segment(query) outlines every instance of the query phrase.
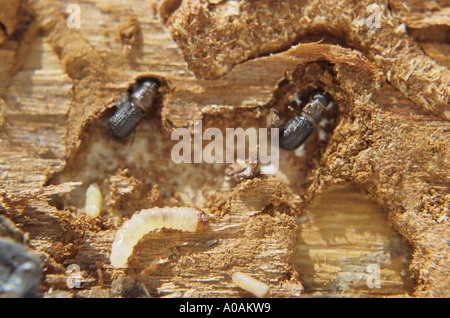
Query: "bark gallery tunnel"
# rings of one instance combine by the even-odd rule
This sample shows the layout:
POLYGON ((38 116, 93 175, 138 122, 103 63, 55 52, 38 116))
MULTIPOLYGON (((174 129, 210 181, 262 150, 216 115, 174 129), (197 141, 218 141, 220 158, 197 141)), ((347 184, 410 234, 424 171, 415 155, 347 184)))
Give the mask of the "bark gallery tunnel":
POLYGON ((91 297, 220 297, 383 296, 448 297, 449 274, 449 112, 448 27, 446 9, 440 2, 407 0, 383 2, 321 1, 83 1, 68 10, 67 4, 49 0, 13 2, 0 0, 0 178, 1 252, 1 264, 0 291, 4 296, 91 297), (200 136, 202 154, 219 154, 207 147, 214 142, 223 145, 223 157, 229 151, 238 152, 239 146, 227 145, 226 128, 266 129, 271 142, 271 128, 280 128, 280 146, 277 170, 261 162, 261 140, 252 148, 250 137, 244 145, 245 158, 237 163, 195 161, 196 136, 200 136), (133 228, 143 234, 127 248, 126 261, 115 267, 111 259, 113 244, 123 228, 133 228), (192 148, 191 163, 173 161, 173 148, 181 141, 173 137, 174 131, 189 131, 192 148), (207 140, 207 130, 215 127, 223 133, 207 140), (76 276, 78 285, 66 284, 76 276), (14 284, 18 277, 28 283, 14 284), (33 275, 23 278, 30 268, 33 275))

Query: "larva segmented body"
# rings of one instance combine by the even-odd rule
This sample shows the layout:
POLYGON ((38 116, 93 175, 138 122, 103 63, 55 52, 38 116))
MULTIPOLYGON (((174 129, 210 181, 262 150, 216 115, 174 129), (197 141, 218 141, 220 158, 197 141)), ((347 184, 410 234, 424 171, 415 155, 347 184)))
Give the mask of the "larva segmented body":
POLYGON ((266 284, 262 282, 261 282, 254 278, 249 276, 246 274, 240 272, 236 272, 232 274, 232 279, 235 284, 241 288, 251 293, 257 297, 259 298, 263 298, 268 296, 270 292, 270 287, 266 284))
POLYGON ((169 207, 159 208, 155 208, 143 210, 133 215, 130 220, 126 221, 116 234, 111 250, 110 261, 115 268, 123 267, 127 264, 128 257, 132 254, 133 248, 144 235, 156 229, 163 228, 168 228, 190 232, 194 232, 200 226, 206 222, 206 214, 191 208, 169 207))
POLYGON ((100 189, 97 184, 93 183, 88 187, 86 191, 86 195, 85 212, 89 217, 94 218, 98 217, 101 211, 103 200, 102 195, 100 189))

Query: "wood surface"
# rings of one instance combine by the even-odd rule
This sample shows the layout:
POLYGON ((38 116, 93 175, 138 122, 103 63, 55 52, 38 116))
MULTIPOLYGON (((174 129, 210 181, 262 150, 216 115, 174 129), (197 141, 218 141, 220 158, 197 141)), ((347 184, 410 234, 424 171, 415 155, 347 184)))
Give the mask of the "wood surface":
POLYGON ((80 1, 81 28, 67 28, 67 2, 46 0, 29 0, 16 7, 0 0, 0 22, 10 31, 0 36, 0 213, 11 219, 29 237, 27 244, 46 255, 41 293, 46 296, 105 297, 251 297, 232 283, 231 274, 240 270, 270 285, 272 297, 327 296, 384 296, 449 297, 450 269, 448 248, 450 196, 449 87, 448 52, 449 6, 443 1, 380 1, 382 28, 370 30, 365 22, 369 1, 307 1, 156 1, 80 1), (210 127, 263 127, 271 107, 277 109, 284 120, 291 115, 287 107, 290 97, 299 90, 303 98, 320 87, 331 95, 335 106, 327 115, 326 140, 320 140, 317 132, 307 141, 304 154, 281 151, 279 172, 273 177, 261 176, 238 184, 224 180, 225 164, 174 164, 171 160, 171 131, 178 126, 193 129, 194 120, 202 120, 204 130, 210 127), (146 235, 135 248, 127 269, 113 270, 108 259, 115 232, 136 210, 162 205, 195 207, 209 214, 209 226, 199 234, 164 229, 146 235), (155 77, 162 82, 155 111, 148 113, 134 135, 120 142, 107 134, 107 119, 114 110, 114 103, 138 78, 155 77), (106 202, 100 218, 92 220, 83 215, 84 190, 94 181, 99 184, 106 202), (66 284, 68 265, 77 264, 81 267, 82 289, 69 289, 66 284), (381 288, 369 289, 365 283, 371 261, 381 266, 381 288))

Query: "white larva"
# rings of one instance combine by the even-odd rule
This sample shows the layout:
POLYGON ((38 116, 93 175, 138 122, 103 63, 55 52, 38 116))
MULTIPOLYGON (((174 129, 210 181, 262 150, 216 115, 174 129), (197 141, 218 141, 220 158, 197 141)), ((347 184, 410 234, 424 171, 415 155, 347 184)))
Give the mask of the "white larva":
POLYGON ((206 216, 204 213, 191 208, 173 207, 169 207, 159 208, 155 208, 143 210, 133 215, 130 220, 126 221, 116 234, 115 239, 112 245, 110 260, 111 265, 116 268, 125 267, 129 256, 132 254, 133 248, 144 235, 156 229, 163 228, 167 228, 191 232, 196 231, 199 226, 206 222, 206 216))
POLYGON ((270 291, 270 287, 266 284, 257 280, 256 279, 245 274, 240 272, 236 272, 232 274, 232 279, 235 284, 241 288, 251 293, 257 297, 259 298, 263 298, 268 296, 270 291))
POLYGON ((97 184, 93 183, 87 188, 85 196, 86 197, 85 206, 84 210, 87 216, 94 218, 98 217, 101 211, 103 203, 103 198, 100 190, 97 184))

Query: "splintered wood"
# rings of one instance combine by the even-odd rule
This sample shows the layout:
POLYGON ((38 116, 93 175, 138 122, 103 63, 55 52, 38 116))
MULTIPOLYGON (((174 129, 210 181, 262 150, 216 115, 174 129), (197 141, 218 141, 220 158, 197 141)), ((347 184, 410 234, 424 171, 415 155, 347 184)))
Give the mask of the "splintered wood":
POLYGON ((67 3, 53 0, 16 1, 0 0, 0 211, 28 236, 27 244, 47 256, 40 294, 88 297, 246 297, 252 295, 235 285, 231 274, 241 272, 266 285, 272 297, 296 297, 308 294, 355 296, 400 295, 450 297, 450 264, 448 251, 450 195, 450 130, 448 50, 449 9, 440 2, 411 0, 379 1, 375 11, 366 10, 373 1, 206 1, 198 0, 126 1, 80 1, 80 28, 68 27, 67 3), (288 106, 296 99, 306 99, 319 89, 330 95, 335 107, 324 115, 325 124, 308 138, 300 152, 281 151, 279 170, 274 176, 256 175, 239 183, 226 178, 226 164, 175 164, 171 159, 171 131, 181 126, 195 132, 194 121, 202 121, 202 132, 209 128, 264 127, 269 116, 285 122, 293 117, 288 106), (165 206, 186 207, 206 212, 210 220, 202 231, 190 232, 163 228, 144 235, 134 247, 125 269, 115 270, 108 260, 116 231, 137 211, 165 206), (162 82, 154 106, 129 139, 117 140, 108 134, 107 120, 114 112, 114 104, 137 81, 149 76, 162 82), (92 219, 83 212, 88 185, 97 184, 96 198, 103 197, 100 215, 92 219), (316 200, 316 196, 338 184, 352 184, 378 205, 366 211, 354 189, 337 190, 316 200), (81 288, 70 289, 64 283, 71 263, 80 266, 81 288), (370 265, 380 265, 381 288, 369 289, 366 279, 370 265), (380 27, 369 27, 368 16, 378 11, 380 27), (341 258, 332 252, 336 247, 344 254, 341 258), (345 207, 336 207, 340 195, 345 207))

